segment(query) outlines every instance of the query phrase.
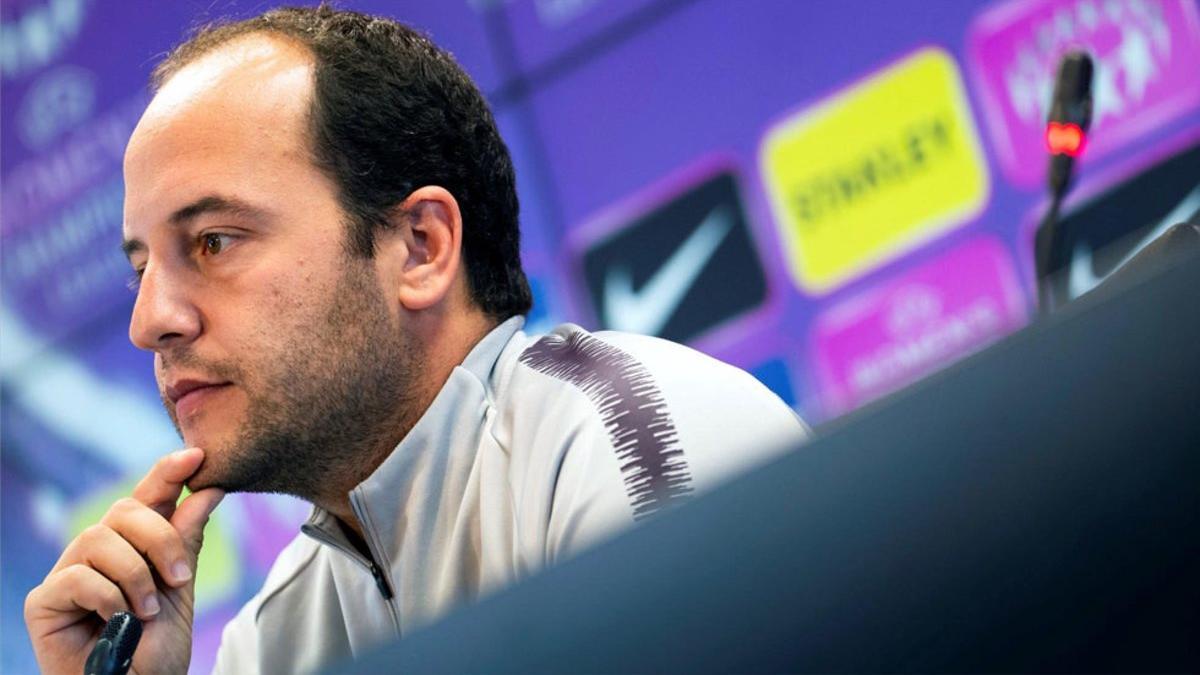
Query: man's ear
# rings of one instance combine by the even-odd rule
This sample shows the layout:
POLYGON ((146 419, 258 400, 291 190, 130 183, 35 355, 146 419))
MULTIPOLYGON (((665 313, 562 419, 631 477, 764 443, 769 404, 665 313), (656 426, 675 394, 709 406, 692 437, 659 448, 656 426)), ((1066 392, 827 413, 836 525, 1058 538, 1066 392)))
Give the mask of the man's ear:
POLYGON ((411 193, 391 214, 390 231, 377 254, 389 259, 378 261, 389 268, 390 286, 403 307, 411 311, 418 311, 437 305, 451 292, 460 268, 462 242, 462 216, 457 201, 449 191, 439 186, 424 186, 411 193))

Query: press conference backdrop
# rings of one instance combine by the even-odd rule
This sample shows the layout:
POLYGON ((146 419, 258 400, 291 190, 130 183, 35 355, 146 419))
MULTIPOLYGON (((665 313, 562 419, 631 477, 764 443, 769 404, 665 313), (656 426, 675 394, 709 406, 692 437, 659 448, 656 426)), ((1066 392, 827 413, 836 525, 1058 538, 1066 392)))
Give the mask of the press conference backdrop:
MULTIPOLYGON (((991 343, 1028 322, 1033 308, 1031 234, 1045 204, 1042 128, 1057 56, 1069 46, 1084 46, 1098 58, 1093 131, 1064 220, 1070 273, 1056 291, 1067 298, 1086 292, 1160 230, 1200 208, 1200 7, 1195 0, 1100 0, 836 2, 781 0, 346 0, 344 7, 394 16, 424 30, 455 55, 489 97, 516 164, 522 208, 523 253, 534 291, 533 331, 561 321, 655 334, 688 344, 749 370, 815 423, 835 417, 991 343)), ((101 514, 162 453, 180 444, 159 404, 149 357, 127 344, 128 267, 120 250, 122 148, 147 98, 145 82, 154 62, 191 27, 223 16, 245 16, 270 4, 254 0, 7 0, 0 6, 2 75, 2 306, 0 340, 3 672, 32 672, 36 666, 21 625, 23 596, 48 570, 66 542, 101 514)), ((228 498, 209 525, 199 579, 195 671, 208 672, 222 626, 260 585, 275 554, 292 536, 308 509, 292 499, 254 495, 228 498)))

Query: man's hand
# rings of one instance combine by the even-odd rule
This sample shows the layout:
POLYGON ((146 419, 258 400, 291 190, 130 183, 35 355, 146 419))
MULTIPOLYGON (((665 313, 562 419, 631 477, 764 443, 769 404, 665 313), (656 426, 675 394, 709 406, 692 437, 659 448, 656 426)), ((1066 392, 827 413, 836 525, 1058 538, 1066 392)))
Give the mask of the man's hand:
POLYGON ((216 487, 197 491, 175 507, 186 479, 198 469, 205 455, 199 448, 190 448, 162 457, 134 489, 131 497, 116 501, 99 523, 91 526, 70 543, 45 580, 28 594, 25 604, 25 620, 42 673, 82 673, 85 660, 98 639, 106 619, 119 610, 130 611, 144 621, 144 631, 134 657, 131 671, 144 675, 151 673, 186 673, 190 660, 194 602, 195 568, 206 521, 225 494, 216 487))

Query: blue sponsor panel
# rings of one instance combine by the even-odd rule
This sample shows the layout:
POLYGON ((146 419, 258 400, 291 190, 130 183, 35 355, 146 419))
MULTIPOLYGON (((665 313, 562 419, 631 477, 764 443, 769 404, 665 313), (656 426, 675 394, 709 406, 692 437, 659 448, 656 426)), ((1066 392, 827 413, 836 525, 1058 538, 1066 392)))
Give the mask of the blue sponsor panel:
POLYGON ((804 340, 794 327, 797 322, 785 314, 771 319, 758 319, 743 324, 738 330, 725 332, 719 339, 702 341, 703 350, 719 359, 747 371, 794 409, 810 424, 820 423, 824 417, 819 401, 813 394, 817 391, 807 379, 803 350, 804 340))
POLYGON ((752 375, 794 409, 798 404, 798 399, 792 376, 786 362, 781 358, 772 358, 749 369, 750 374, 752 375))

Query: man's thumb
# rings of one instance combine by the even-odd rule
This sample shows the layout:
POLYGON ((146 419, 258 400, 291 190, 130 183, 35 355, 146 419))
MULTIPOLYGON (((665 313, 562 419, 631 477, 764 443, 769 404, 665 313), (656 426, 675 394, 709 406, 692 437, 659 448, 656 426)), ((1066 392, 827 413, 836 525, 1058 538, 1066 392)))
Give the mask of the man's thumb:
POLYGON ((190 495, 179 504, 170 520, 171 524, 180 534, 193 557, 198 554, 203 538, 203 530, 211 514, 225 495, 224 491, 217 488, 206 488, 190 495))

